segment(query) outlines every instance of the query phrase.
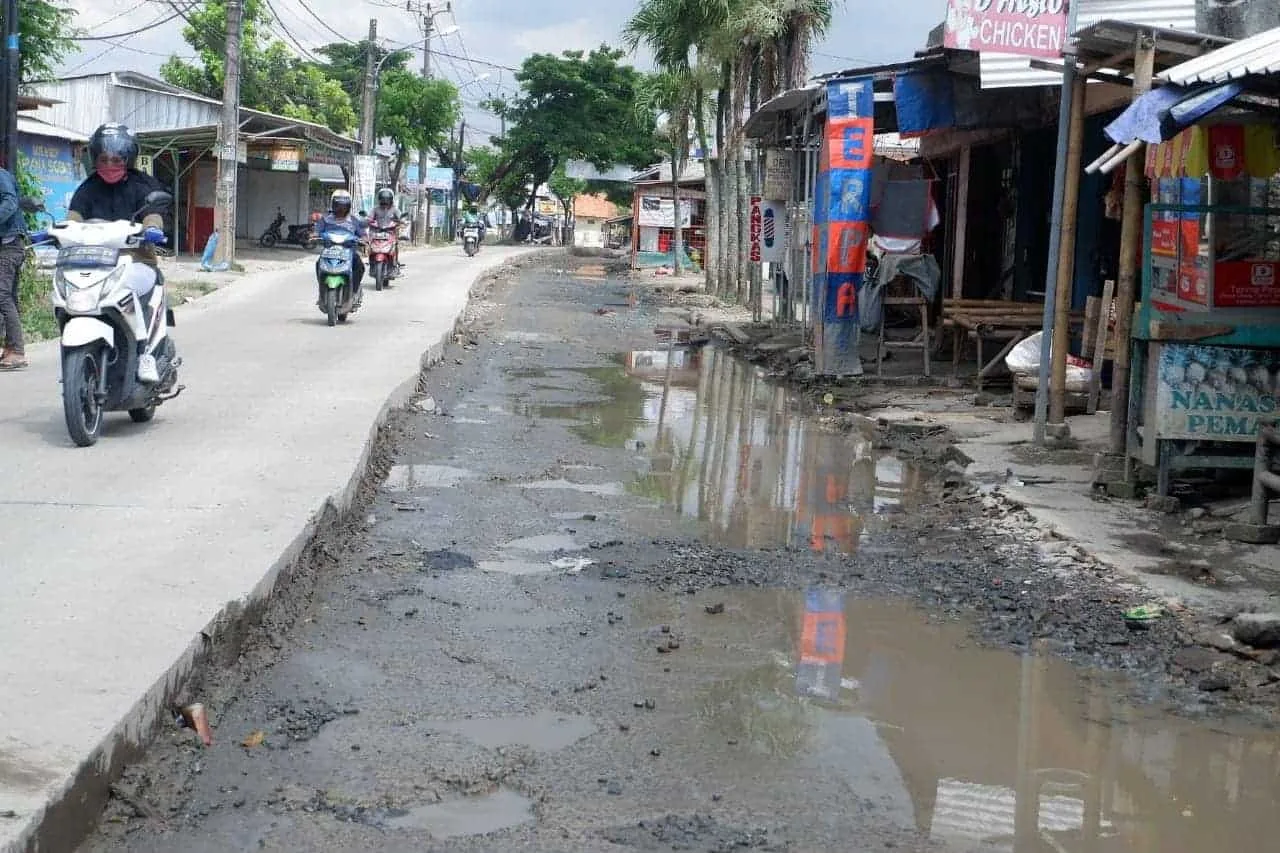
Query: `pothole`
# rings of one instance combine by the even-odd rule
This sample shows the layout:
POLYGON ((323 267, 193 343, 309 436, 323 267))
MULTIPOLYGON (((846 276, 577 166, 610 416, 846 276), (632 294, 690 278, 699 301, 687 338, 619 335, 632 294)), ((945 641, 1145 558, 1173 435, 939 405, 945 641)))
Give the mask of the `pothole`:
POLYGON ((532 800, 507 789, 501 788, 490 794, 443 802, 390 813, 386 821, 387 827, 395 829, 427 831, 435 840, 485 834, 535 822, 532 800))
POLYGON ((583 550, 583 546, 576 541, 573 536, 568 534, 552 533, 519 538, 505 543, 500 547, 509 550, 514 550, 538 553, 549 553, 557 551, 578 551, 583 550))
POLYGON ((623 484, 618 482, 611 482, 591 484, 574 483, 562 478, 554 480, 546 480, 515 484, 518 488, 534 489, 571 490, 594 495, 618 497, 625 494, 623 484))
POLYGON ((475 478, 476 474, 470 470, 449 466, 424 464, 398 465, 392 467, 384 484, 385 488, 392 491, 406 491, 418 488, 446 488, 455 486, 462 481, 475 478))
POLYGON ((494 749, 516 745, 520 745, 544 752, 551 752, 563 749, 594 733, 598 727, 588 718, 583 716, 560 714, 550 710, 543 710, 531 715, 465 719, 432 724, 434 730, 458 734, 485 748, 494 749))

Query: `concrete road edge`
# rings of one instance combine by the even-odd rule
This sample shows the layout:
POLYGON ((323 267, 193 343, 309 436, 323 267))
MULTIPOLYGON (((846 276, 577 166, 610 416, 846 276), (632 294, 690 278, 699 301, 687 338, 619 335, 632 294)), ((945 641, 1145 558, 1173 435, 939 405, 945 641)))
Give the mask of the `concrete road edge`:
POLYGON ((239 648, 241 642, 260 620, 282 580, 289 580, 303 563, 308 550, 328 522, 346 516, 369 472, 379 436, 392 412, 406 406, 417 392, 422 373, 441 361, 444 349, 461 327, 467 308, 483 282, 505 270, 525 266, 548 253, 534 251, 512 257, 482 271, 469 286, 467 303, 441 338, 429 342, 412 374, 393 389, 370 428, 355 469, 339 492, 326 497, 280 556, 271 561, 259 583, 241 599, 227 602, 156 683, 152 685, 93 751, 83 759, 71 779, 38 810, 5 848, 6 853, 38 853, 74 850, 94 829, 110 793, 110 787, 128 765, 142 756, 158 727, 173 719, 173 705, 189 682, 222 651, 239 648))

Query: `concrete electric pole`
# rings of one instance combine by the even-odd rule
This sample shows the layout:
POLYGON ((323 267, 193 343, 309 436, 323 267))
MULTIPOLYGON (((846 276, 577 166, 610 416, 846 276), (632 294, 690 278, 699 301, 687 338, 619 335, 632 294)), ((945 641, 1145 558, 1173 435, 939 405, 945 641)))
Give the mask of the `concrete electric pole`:
POLYGON ((361 152, 367 156, 375 153, 375 135, 376 85, 377 21, 372 17, 369 22, 369 32, 366 53, 366 66, 362 105, 361 152))
POLYGON ((216 191, 216 231, 218 235, 217 261, 231 265, 235 259, 237 187, 239 137, 240 65, 240 47, 242 24, 243 0, 226 0, 227 17, 223 97, 218 153, 219 161, 216 191))
MULTIPOLYGON (((430 207, 431 191, 425 187, 426 173, 428 166, 428 149, 424 146, 418 150, 418 191, 419 195, 415 225, 413 229, 414 241, 420 244, 426 243, 428 231, 430 227, 430 207)), ((436 14, 451 13, 451 0, 443 10, 434 10, 430 2, 426 3, 422 11, 423 29, 423 79, 431 79, 431 40, 435 30, 434 18, 436 14)))

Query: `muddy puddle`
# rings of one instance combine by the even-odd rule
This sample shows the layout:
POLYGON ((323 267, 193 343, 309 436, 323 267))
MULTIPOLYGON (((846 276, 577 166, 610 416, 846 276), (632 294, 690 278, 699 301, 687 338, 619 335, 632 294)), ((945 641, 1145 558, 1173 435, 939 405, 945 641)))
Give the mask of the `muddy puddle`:
POLYGON ((910 510, 922 478, 920 471, 890 455, 878 454, 871 437, 833 431, 802 412, 799 400, 785 389, 767 381, 760 370, 712 346, 700 348, 675 347, 625 353, 616 368, 539 369, 539 377, 588 377, 596 382, 606 399, 572 403, 557 400, 560 388, 576 386, 568 378, 514 397, 509 410, 520 416, 574 421, 573 432, 596 445, 630 449, 647 463, 641 473, 623 486, 628 493, 654 500, 706 524, 710 540, 732 547, 797 547, 851 554, 879 516, 910 510))
POLYGON ((691 738, 734 745, 775 766, 780 778, 806 772, 845 779, 852 798, 869 800, 906 829, 917 829, 946 851, 1160 851, 1271 850, 1280 834, 1280 811, 1273 805, 1280 792, 1280 741, 1274 733, 1203 725, 1126 706, 1116 698, 1116 684, 1100 677, 1083 678, 1068 665, 1050 658, 982 649, 970 644, 963 624, 931 622, 911 606, 855 599, 839 592, 815 588, 804 591, 717 590, 678 600, 653 594, 636 601, 636 612, 667 622, 683 644, 654 662, 687 679, 697 713, 691 738))

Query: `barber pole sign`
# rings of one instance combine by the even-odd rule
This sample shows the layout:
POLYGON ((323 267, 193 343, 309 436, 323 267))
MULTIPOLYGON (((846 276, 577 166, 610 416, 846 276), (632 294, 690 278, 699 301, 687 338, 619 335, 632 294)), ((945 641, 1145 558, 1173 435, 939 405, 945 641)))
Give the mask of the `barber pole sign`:
POLYGON ((761 196, 752 196, 749 221, 750 253, 749 257, 751 262, 762 262, 762 231, 763 225, 762 200, 761 196))

